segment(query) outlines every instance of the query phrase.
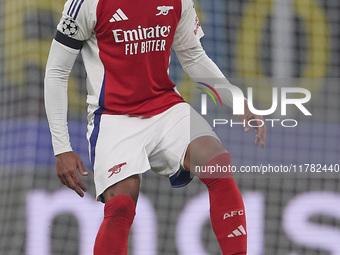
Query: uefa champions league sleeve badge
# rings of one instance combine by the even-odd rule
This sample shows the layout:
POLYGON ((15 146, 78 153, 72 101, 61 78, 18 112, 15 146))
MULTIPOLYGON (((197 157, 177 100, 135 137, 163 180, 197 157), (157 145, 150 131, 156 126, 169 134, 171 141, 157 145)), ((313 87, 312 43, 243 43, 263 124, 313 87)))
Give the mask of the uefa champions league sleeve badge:
POLYGON ((63 22, 61 27, 62 31, 62 33, 70 37, 74 37, 77 34, 78 30, 78 26, 75 21, 71 18, 65 18, 63 22))

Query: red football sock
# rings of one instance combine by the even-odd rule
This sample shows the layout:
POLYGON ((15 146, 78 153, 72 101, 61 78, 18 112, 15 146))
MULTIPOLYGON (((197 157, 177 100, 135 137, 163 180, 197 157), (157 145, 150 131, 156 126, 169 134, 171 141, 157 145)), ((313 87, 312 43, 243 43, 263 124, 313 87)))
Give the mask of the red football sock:
POLYGON ((126 195, 118 195, 111 199, 105 204, 104 215, 104 219, 101 225, 97 235, 94 247, 94 255, 126 255, 128 248, 128 241, 129 231, 135 215, 135 205, 131 197, 126 195))
MULTIPOLYGON (((210 216, 213 229, 221 248, 223 255, 244 255, 247 251, 247 243, 246 224, 244 204, 239 190, 233 178, 231 173, 225 174, 217 174, 217 175, 202 171, 200 178, 201 181, 206 184, 209 192, 210 206, 210 216)), ((214 158, 205 165, 206 169, 213 166, 217 169, 217 166, 231 166, 230 153, 224 153, 214 158)))

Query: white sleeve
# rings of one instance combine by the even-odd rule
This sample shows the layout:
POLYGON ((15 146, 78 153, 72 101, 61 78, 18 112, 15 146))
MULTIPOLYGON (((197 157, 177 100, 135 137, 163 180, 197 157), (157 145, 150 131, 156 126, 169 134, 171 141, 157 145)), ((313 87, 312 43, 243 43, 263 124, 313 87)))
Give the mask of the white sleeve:
POLYGON ((175 51, 180 50, 184 50, 200 45, 200 38, 204 36, 203 29, 202 31, 201 25, 197 16, 194 5, 192 0, 182 0, 182 8, 181 17, 177 26, 172 47, 175 51))
MULTIPOLYGON (((233 108, 234 107, 233 103, 233 95, 231 91, 233 91, 234 94, 241 90, 239 88, 231 84, 213 61, 209 58, 200 44, 192 48, 185 50, 177 50, 176 54, 181 64, 183 69, 190 77, 190 78, 196 82, 202 82, 207 84, 211 86, 216 89, 222 100, 223 104, 233 108)), ((234 103, 240 103, 239 101, 234 103)))
POLYGON ((65 46, 54 40, 53 40, 47 62, 44 85, 44 93, 45 107, 50 129, 54 154, 57 155, 65 152, 72 151, 71 145, 69 139, 69 135, 67 121, 67 113, 68 99, 67 95, 68 79, 73 66, 79 51, 65 46))
POLYGON ((98 4, 98 0, 68 0, 65 4, 61 19, 57 27, 57 31, 56 40, 61 43, 69 47, 76 49, 81 49, 83 41, 85 41, 90 38, 93 32, 94 28, 96 24, 96 4, 98 4))

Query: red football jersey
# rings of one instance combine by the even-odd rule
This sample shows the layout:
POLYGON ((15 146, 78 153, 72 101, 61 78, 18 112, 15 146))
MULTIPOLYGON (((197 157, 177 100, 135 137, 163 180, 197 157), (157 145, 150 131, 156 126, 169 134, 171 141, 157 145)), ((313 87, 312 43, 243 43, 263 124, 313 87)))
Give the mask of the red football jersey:
POLYGON ((203 34, 193 4, 191 0, 154 0, 148 1, 132 0, 68 0, 65 5, 62 18, 57 28, 58 30, 56 40, 69 47, 77 49, 82 48, 82 54, 87 74, 88 101, 90 114, 96 111, 101 113, 112 114, 126 114, 140 116, 151 116, 162 112, 183 100, 179 94, 174 90, 174 85, 168 75, 168 71, 171 47, 175 50, 181 50, 198 45, 200 38, 203 34))

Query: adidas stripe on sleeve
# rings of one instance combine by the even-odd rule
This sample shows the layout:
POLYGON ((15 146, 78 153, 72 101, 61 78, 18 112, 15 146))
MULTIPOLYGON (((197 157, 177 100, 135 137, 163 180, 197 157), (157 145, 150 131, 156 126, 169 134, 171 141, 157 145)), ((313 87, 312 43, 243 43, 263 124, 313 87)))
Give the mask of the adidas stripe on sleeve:
POLYGON ((98 4, 98 0, 68 0, 65 4, 61 19, 57 27, 57 33, 55 39, 60 43, 71 48, 79 50, 81 49, 84 41, 90 38, 96 23, 96 15, 94 5, 98 4))

